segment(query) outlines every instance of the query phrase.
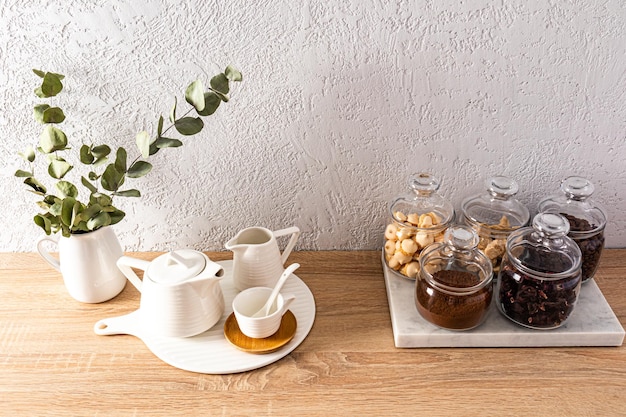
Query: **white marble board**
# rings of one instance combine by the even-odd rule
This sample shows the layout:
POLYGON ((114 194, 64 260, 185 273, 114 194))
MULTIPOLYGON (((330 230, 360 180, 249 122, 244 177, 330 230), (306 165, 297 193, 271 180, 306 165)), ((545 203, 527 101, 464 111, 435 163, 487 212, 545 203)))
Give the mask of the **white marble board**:
POLYGON ((550 330, 534 330, 517 325, 502 315, 493 302, 485 322, 477 328, 466 331, 451 331, 440 328, 424 320, 415 307, 414 298, 414 281, 396 275, 383 263, 383 268, 386 285, 395 344, 399 348, 436 347, 537 347, 560 346, 622 346, 625 332, 594 280, 583 283, 576 307, 567 322, 559 328, 550 330))

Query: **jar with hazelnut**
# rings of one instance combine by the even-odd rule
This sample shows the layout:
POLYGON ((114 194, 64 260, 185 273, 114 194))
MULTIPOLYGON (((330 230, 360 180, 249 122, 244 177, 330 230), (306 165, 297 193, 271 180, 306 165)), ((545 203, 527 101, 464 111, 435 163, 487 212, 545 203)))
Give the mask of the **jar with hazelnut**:
POLYGON ((401 196, 395 199, 389 207, 390 221, 386 227, 384 234, 383 257, 386 266, 396 273, 405 278, 415 279, 419 271, 419 257, 422 250, 433 243, 442 241, 445 231, 451 224, 454 219, 454 209, 451 203, 437 192, 441 183, 437 178, 428 173, 418 173, 411 176, 409 180, 409 186, 412 191, 411 195, 401 196))
POLYGON ((515 198, 519 188, 516 181, 506 176, 492 176, 485 181, 486 192, 468 197, 462 202, 459 223, 466 224, 476 231, 479 237, 478 249, 484 252, 491 261, 496 274, 499 270, 500 263, 505 252, 506 239, 512 232, 527 225, 530 219, 530 214, 525 205, 515 198))

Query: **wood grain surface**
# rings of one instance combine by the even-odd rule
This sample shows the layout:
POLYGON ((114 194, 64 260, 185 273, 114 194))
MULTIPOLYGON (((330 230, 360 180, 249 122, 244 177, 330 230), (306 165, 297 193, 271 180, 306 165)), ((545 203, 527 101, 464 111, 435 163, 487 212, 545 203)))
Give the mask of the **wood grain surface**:
MULTIPOLYGON (((69 297, 59 274, 34 253, 0 253, 0 416, 342 416, 410 416, 626 416, 626 347, 560 348, 469 348, 397 349, 394 344, 379 251, 359 252, 294 252, 288 261, 302 264, 298 274, 315 295, 317 313, 314 325, 307 339, 289 355, 277 362, 257 370, 229 375, 206 375, 179 370, 158 360, 137 337, 125 335, 104 337, 93 334, 93 326, 99 319, 128 313, 138 308, 139 294, 131 284, 115 299, 101 304, 82 304, 69 297)), ((626 327, 626 249, 605 250, 596 280, 622 325, 626 327)), ((231 259, 231 252, 207 253, 214 260, 231 259)), ((130 255, 153 260, 157 252, 130 255)))

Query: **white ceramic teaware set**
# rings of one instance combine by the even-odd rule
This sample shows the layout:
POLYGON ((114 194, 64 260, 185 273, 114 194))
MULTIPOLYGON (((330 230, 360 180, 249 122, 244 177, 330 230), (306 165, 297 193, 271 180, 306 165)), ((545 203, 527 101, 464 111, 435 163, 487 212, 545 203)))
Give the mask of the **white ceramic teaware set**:
MULTIPOLYGON (((225 309, 224 297, 219 282, 225 273, 222 266, 210 260, 204 253, 190 249, 181 249, 168 252, 151 261, 143 260, 121 255, 121 249, 116 251, 118 271, 112 271, 106 286, 108 292, 110 287, 122 288, 127 278, 141 293, 139 312, 141 325, 146 332, 164 337, 188 337, 200 334, 214 326, 223 316, 225 309), (143 279, 139 278, 133 269, 144 270, 143 279)), ((265 338, 276 332, 283 316, 295 296, 278 294, 284 280, 300 265, 295 264, 286 269, 284 265, 300 234, 300 230, 296 227, 273 231, 263 227, 251 227, 242 230, 224 246, 233 252, 233 284, 240 293, 233 299, 233 309, 243 334, 253 338, 265 338), (265 305, 277 282, 276 300, 269 309, 251 318, 265 305), (276 237, 292 235, 281 254, 276 237)), ((38 251, 52 266, 61 271, 69 292, 88 293, 90 301, 97 299, 97 281, 92 288, 84 288, 84 280, 73 278, 69 283, 66 275, 71 275, 71 266, 77 259, 56 261, 40 243, 51 238, 44 238, 37 245, 38 251)))

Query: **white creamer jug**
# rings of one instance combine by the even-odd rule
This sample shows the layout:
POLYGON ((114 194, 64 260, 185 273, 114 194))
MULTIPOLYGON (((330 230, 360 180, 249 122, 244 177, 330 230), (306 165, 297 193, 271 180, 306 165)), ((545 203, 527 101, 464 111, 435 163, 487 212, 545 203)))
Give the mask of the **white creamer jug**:
POLYGON ((284 270, 284 265, 300 234, 300 228, 294 227, 273 231, 263 227, 252 227, 241 230, 236 236, 225 244, 226 249, 233 251, 233 281, 236 289, 240 291, 253 287, 274 287, 279 278, 284 270), (276 238, 292 234, 285 248, 281 254, 276 238))

